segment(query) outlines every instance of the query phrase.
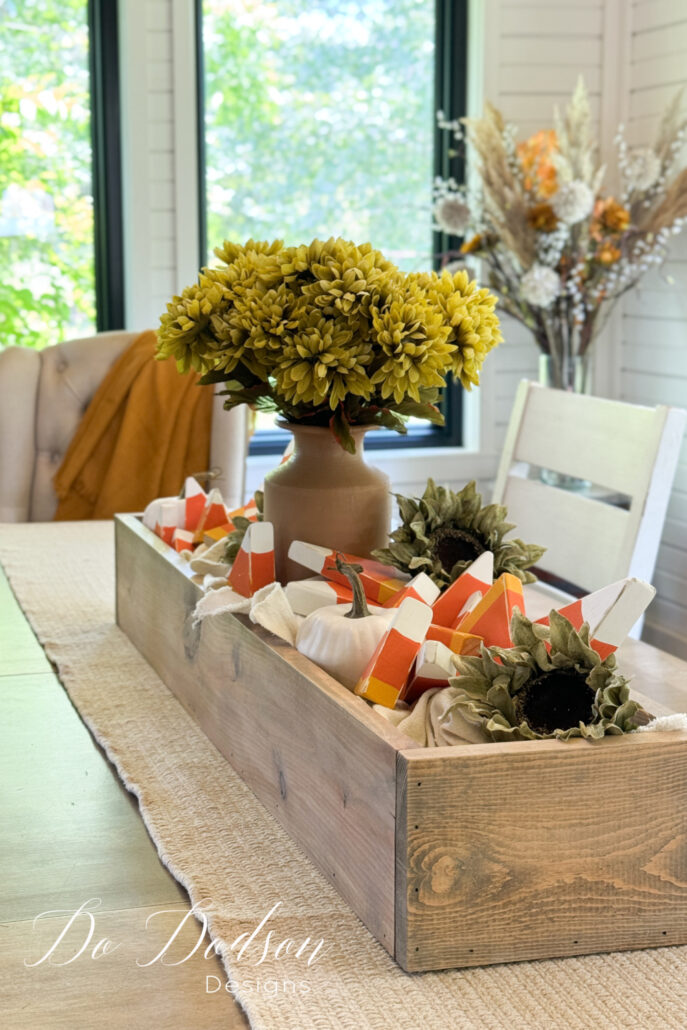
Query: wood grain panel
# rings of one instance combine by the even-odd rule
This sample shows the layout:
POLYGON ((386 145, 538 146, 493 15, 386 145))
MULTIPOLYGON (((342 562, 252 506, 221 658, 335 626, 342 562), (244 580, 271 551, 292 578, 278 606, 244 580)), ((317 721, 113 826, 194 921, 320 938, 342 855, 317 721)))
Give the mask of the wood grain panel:
POLYGON ((4 574, 0 568, 0 611, 3 615, 0 619, 0 671, 5 675, 51 673, 51 666, 22 612, 4 574))
POLYGON ((187 895, 162 865, 140 818, 135 800, 125 789, 78 716, 54 674, 0 676, 0 781, 3 785, 0 813, 0 921, 31 919, 43 910, 78 906, 89 896, 100 896, 106 909, 184 901, 187 895))
POLYGON ((399 817, 397 959, 407 970, 447 968, 683 943, 687 942, 687 734, 676 733, 660 740, 647 734, 605 740, 600 748, 582 741, 484 745, 399 755, 399 817))
POLYGON ((194 630, 190 618, 201 589, 184 574, 182 560, 131 516, 117 517, 117 619, 122 629, 266 807, 303 848, 379 940, 393 953, 394 930, 395 770, 397 748, 414 745, 383 718, 283 642, 233 615, 214 616, 194 630))

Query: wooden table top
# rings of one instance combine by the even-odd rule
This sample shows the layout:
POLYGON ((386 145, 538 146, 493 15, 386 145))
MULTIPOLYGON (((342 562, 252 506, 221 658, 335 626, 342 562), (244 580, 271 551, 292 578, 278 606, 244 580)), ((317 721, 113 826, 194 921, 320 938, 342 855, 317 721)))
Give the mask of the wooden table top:
MULTIPOLYGON (((162 949, 189 909, 188 895, 163 866, 141 820, 136 799, 126 791, 110 763, 82 723, 0 572, 0 767, 2 787, 0 814, 0 987, 4 1025, 15 1030, 99 1030, 103 1028, 174 1030, 229 1030, 249 1026, 238 1006, 225 990, 226 976, 217 956, 203 958, 207 939, 189 960, 173 967, 159 961, 142 967, 162 949), (50 956, 41 962, 78 908, 92 899, 93 927, 87 914, 77 916, 50 956), (91 951, 104 938, 118 946, 100 960, 91 951), (70 963, 92 932, 88 948, 70 963)), ((189 918, 169 954, 170 959, 189 954, 199 937, 198 923, 189 918)))

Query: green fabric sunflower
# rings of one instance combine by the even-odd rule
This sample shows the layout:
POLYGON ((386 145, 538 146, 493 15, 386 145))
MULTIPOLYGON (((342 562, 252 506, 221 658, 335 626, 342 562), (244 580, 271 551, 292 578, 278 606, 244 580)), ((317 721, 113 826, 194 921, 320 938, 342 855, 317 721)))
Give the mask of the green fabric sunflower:
POLYGON ((481 495, 477 492, 475 481, 469 482, 458 494, 429 480, 421 498, 410 498, 396 494, 402 525, 391 533, 389 547, 374 552, 375 559, 414 575, 423 571, 442 589, 451 584, 475 559, 488 550, 493 552, 495 577, 508 572, 526 583, 535 581, 536 576, 526 570, 538 561, 546 549, 534 544, 525 544, 519 539, 503 539, 515 526, 505 521, 508 510, 503 506, 492 504, 483 507, 481 495))
POLYGON ((512 648, 483 647, 481 657, 453 656, 458 676, 450 680, 451 701, 443 718, 449 722, 453 713, 482 730, 487 740, 510 741, 555 738, 566 740, 575 737, 593 739, 630 732, 649 718, 637 702, 630 700, 628 682, 616 669, 616 657, 613 653, 604 660, 589 644, 589 627, 585 623, 578 633, 564 616, 552 610, 549 627, 535 624, 516 611, 511 624, 512 648))

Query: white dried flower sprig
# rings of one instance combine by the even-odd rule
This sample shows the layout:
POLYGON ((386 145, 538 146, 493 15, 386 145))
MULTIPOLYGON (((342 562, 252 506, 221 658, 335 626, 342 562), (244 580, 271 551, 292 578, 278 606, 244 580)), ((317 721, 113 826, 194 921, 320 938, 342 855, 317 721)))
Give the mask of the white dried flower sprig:
POLYGON ((594 195, 590 187, 585 183, 579 180, 575 180, 571 182, 562 184, 552 198, 552 207, 556 215, 560 220, 568 225, 573 225, 588 217, 592 212, 594 204, 594 195))
POLYGON ((439 110, 436 115, 438 127, 443 130, 450 131, 453 135, 454 139, 458 141, 463 141, 465 137, 463 124, 460 119, 449 120, 443 111, 439 110))
POLYGON ((559 295, 561 291, 561 281, 557 272, 550 268, 539 264, 534 264, 523 276, 521 282, 521 295, 527 304, 542 308, 549 308, 559 295))
POLYGON ((544 265, 555 268, 558 264, 560 260, 564 249, 569 240, 570 232, 570 228, 566 223, 561 223, 553 232, 539 234, 537 240, 537 262, 544 265))
POLYGON ((630 153, 627 162, 627 181, 631 189, 642 191, 647 190, 656 183, 661 171, 661 162, 652 148, 642 148, 630 153))

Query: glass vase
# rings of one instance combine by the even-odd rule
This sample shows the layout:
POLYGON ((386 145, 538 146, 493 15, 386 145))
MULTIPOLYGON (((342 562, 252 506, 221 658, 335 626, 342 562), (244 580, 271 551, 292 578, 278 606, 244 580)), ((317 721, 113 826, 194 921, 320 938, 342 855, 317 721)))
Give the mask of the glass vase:
MULTIPOLYGON (((542 386, 582 394, 591 393, 590 356, 553 356, 549 354, 541 354, 539 360, 539 381, 542 386)), ((589 490, 591 486, 590 481, 548 469, 541 469, 539 475, 542 482, 560 489, 581 492, 589 490)))
POLYGON ((539 360, 539 381, 542 386, 585 394, 591 392, 590 360, 588 355, 582 356, 556 356, 549 354, 541 354, 539 360))

